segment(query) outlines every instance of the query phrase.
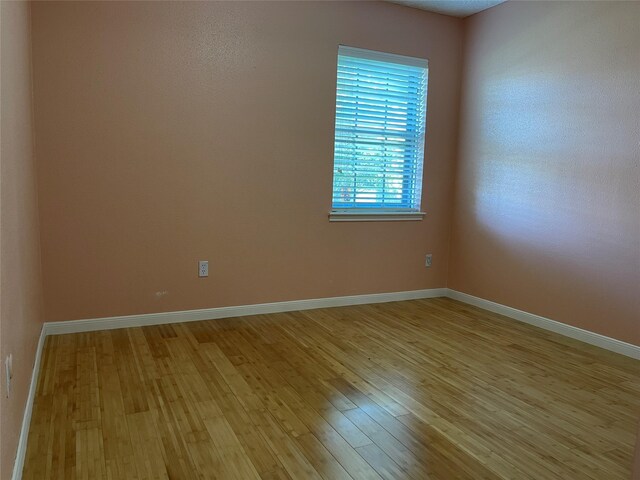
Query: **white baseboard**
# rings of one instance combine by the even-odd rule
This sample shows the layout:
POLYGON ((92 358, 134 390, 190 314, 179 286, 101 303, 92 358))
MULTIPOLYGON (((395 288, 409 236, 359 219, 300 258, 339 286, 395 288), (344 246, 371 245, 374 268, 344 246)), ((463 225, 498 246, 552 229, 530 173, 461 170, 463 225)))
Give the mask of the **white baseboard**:
POLYGON ((547 330, 596 346, 636 359, 640 359, 640 346, 631 344, 586 330, 510 307, 477 297, 454 290, 448 289, 447 297, 451 298, 526 323, 547 330))
POLYGON ((18 443, 12 478, 14 480, 21 480, 23 468, 25 462, 28 436, 33 408, 39 375, 41 360, 46 335, 44 326, 43 324, 37 346, 31 380, 30 384, 18 443))
POLYGON ((62 334, 114 329, 235 317, 323 308, 442 297, 448 297, 541 328, 636 359, 640 359, 640 347, 576 327, 447 288, 421 290, 324 298, 203 309, 145 314, 45 323, 43 329, 44 336, 62 334))
POLYGON ((83 332, 154 325, 236 317, 261 314, 277 313, 322 308, 357 305, 430 298, 447 296, 447 288, 437 288, 422 290, 336 297, 278 302, 270 303, 204 309, 111 317, 82 320, 51 322, 45 322, 46 335, 52 335, 83 332))

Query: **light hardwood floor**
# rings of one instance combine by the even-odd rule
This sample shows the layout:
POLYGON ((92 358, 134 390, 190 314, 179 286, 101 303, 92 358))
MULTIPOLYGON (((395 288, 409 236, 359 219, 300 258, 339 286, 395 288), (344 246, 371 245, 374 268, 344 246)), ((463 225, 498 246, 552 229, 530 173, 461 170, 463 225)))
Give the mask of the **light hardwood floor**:
POLYGON ((449 299, 434 299, 318 310, 47 337, 28 442, 24 479, 102 478, 239 479, 333 479, 352 478, 629 480, 635 430, 640 412, 640 363, 449 299))

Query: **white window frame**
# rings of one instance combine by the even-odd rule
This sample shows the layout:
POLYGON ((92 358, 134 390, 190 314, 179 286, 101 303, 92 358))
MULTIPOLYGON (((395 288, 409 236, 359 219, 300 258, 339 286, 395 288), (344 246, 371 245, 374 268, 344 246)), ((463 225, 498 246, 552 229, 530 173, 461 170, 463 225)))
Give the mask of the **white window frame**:
MULTIPOLYGON (((340 208, 335 205, 334 179, 332 175, 332 208, 329 214, 329 218, 331 222, 356 221, 399 221, 422 220, 426 214, 420 209, 420 205, 416 208, 385 208, 366 206, 355 208, 340 208)), ((425 68, 425 78, 428 78, 428 60, 368 50, 344 46, 340 45, 338 56, 354 57, 360 59, 373 60, 393 64, 425 68)), ((421 202, 422 173, 424 165, 424 145, 426 129, 426 118, 423 117, 423 131, 416 137, 420 143, 417 151, 421 156, 418 168, 419 177, 416 175, 410 180, 421 183, 417 189, 420 204, 421 202)), ((425 84, 424 93, 424 113, 426 117, 426 102, 427 88, 425 84)), ((336 152, 335 148, 336 142, 336 137, 334 134, 334 175, 335 177, 336 152)), ((336 120, 338 107, 338 84, 336 90, 336 120)))

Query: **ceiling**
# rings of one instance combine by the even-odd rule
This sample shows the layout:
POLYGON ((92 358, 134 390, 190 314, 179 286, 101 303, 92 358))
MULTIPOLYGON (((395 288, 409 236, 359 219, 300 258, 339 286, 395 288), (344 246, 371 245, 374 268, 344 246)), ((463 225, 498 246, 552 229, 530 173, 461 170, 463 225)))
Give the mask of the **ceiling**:
POLYGON ((391 2, 438 13, 459 17, 465 17, 479 12, 504 2, 505 0, 390 0, 391 2))

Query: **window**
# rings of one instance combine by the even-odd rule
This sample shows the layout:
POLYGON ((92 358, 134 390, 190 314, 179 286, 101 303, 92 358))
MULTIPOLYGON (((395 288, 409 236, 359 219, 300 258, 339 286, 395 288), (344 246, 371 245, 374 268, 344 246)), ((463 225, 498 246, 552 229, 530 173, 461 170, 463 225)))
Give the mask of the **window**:
POLYGON ((340 46, 338 54, 333 185, 331 220, 420 220, 424 215, 420 211, 426 116, 427 60, 348 47, 340 46))

